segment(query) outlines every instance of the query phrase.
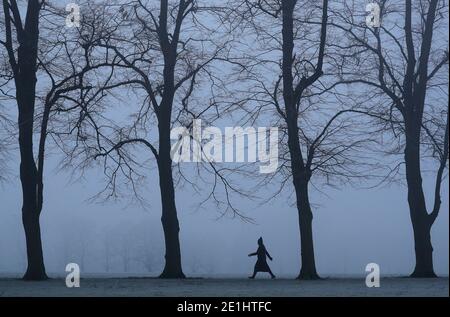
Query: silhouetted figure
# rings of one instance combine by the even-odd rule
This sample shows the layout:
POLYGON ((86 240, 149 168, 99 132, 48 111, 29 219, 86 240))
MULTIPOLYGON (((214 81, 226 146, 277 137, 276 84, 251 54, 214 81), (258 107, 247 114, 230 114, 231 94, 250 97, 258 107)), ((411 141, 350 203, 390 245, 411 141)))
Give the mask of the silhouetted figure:
POLYGON ((255 265, 253 275, 248 278, 253 279, 254 279, 257 273, 260 272, 268 272, 271 276, 273 280, 275 278, 275 276, 272 272, 267 262, 267 260, 266 255, 272 261, 273 259, 267 251, 263 243, 263 240, 261 236, 258 240, 258 250, 254 253, 249 254, 249 257, 257 255, 257 261, 255 265))

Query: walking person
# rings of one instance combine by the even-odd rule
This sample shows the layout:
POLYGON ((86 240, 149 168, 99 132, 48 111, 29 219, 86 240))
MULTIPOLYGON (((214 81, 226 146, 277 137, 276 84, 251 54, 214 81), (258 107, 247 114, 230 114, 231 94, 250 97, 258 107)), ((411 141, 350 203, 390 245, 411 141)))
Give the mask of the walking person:
POLYGON ((253 279, 254 279, 257 273, 260 272, 268 272, 271 276, 272 280, 273 278, 274 280, 275 276, 272 272, 267 262, 267 257, 272 261, 273 259, 268 252, 264 246, 262 237, 261 236, 258 240, 258 248, 256 252, 248 255, 249 257, 253 256, 257 256, 257 261, 255 265, 253 275, 248 278, 253 279))

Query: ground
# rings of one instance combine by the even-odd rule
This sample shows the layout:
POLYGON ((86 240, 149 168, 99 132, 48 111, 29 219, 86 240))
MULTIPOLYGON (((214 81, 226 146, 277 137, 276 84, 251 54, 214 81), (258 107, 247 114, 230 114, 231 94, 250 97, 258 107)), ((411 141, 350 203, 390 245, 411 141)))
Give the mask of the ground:
POLYGON ((16 279, 0 279, 0 296, 84 296, 111 296, 160 297, 164 296, 173 297, 282 297, 321 296, 391 296, 395 297, 406 296, 432 296, 449 297, 449 278, 423 279, 400 278, 382 278, 380 288, 367 288, 363 278, 354 278, 326 279, 318 281, 300 281, 289 279, 278 279, 274 280, 262 279, 253 280, 243 279, 198 279, 176 280, 163 280, 147 278, 97 278, 82 279, 79 289, 70 289, 66 287, 64 279, 53 279, 43 282, 27 282, 16 279))

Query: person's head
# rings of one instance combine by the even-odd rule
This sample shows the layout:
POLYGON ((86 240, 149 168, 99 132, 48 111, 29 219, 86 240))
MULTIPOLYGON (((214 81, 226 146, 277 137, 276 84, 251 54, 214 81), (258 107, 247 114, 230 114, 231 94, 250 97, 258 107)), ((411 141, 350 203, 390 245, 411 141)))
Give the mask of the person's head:
POLYGON ((261 236, 258 240, 258 245, 262 246, 263 244, 263 239, 261 236))

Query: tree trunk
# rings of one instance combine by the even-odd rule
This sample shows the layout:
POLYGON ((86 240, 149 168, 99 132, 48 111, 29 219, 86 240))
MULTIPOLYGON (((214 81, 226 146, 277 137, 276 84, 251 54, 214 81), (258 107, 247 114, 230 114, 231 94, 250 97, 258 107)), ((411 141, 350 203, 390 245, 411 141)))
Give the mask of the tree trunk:
POLYGON ((179 236, 179 224, 176 207, 175 198, 175 193, 172 172, 172 162, 170 154, 170 124, 163 127, 160 123, 160 146, 158 160, 158 166, 160 182, 160 186, 162 209, 162 217, 161 219, 164 233, 166 250, 165 259, 165 266, 160 278, 186 278, 182 270, 180 245, 179 236))
POLYGON ((425 198, 423 190, 420 163, 420 151, 419 132, 415 129, 407 128, 407 136, 405 152, 406 175, 408 190, 408 200, 412 225, 414 233, 415 253, 416 265, 411 277, 436 277, 433 266, 433 249, 431 241, 431 217, 428 213, 426 207, 425 198))
POLYGON ((20 178, 22 186, 23 198, 22 217, 26 238, 28 262, 28 268, 23 278, 26 280, 42 280, 47 279, 43 258, 42 244, 39 219, 41 211, 38 205, 37 191, 38 185, 38 181, 37 170, 33 152, 33 130, 36 84, 36 75, 35 71, 36 65, 32 58, 36 55, 35 48, 36 43, 31 40, 22 42, 19 48, 19 58, 21 65, 19 76, 16 80, 16 95, 18 104, 19 142, 21 163, 20 166, 20 178))
POLYGON ((26 242, 28 263, 27 270, 23 278, 25 280, 43 280, 47 279, 43 258, 42 246, 40 229, 39 216, 35 214, 31 209, 23 208, 22 218, 26 237, 26 242))
POLYGON ((313 216, 309 198, 308 186, 311 175, 311 171, 308 171, 301 158, 301 152, 298 135, 298 129, 292 120, 289 124, 290 128, 288 129, 289 139, 289 148, 291 160, 291 166, 296 197, 299 220, 301 251, 301 269, 298 278, 299 279, 311 280, 320 278, 316 270, 313 240, 312 225, 313 216))
MULTIPOLYGON (((23 278, 26 280, 42 280, 47 279, 43 258, 42 245, 39 218, 40 220, 40 211, 37 205, 37 172, 33 154, 33 146, 32 142, 33 132, 33 118, 34 112, 30 105, 21 100, 19 114, 19 141, 21 161, 20 168, 20 176, 22 187, 23 197, 22 218, 26 239, 28 265, 27 270, 23 278)), ((22 94, 21 98, 26 97, 26 93, 22 90, 17 93, 22 94)), ((32 102, 34 106, 34 97, 32 102)))
POLYGON ((414 238, 415 246, 415 255, 416 263, 414 271, 411 275, 411 277, 420 278, 432 278, 436 277, 433 266, 433 249, 431 241, 431 226, 426 221, 413 221, 414 238))
POLYGON ((309 200, 308 187, 308 181, 302 181, 301 184, 293 185, 296 187, 297 201, 297 205, 299 217, 300 236, 301 244, 301 270, 298 279, 311 280, 320 278, 316 270, 314 250, 312 224, 313 216, 309 200))
POLYGON ((289 148, 291 160, 291 166, 296 197, 299 221, 301 252, 301 270, 298 279, 311 280, 320 278, 316 270, 314 250, 312 227, 313 214, 310 204, 308 187, 311 176, 311 173, 303 162, 298 133, 297 119, 288 121, 289 148))
POLYGON ((42 3, 37 0, 28 0, 25 24, 20 23, 20 12, 15 1, 3 1, 5 20, 6 47, 8 51, 9 60, 14 76, 18 114, 19 143, 20 155, 20 178, 23 196, 22 207, 22 218, 26 239, 27 257, 28 263, 27 270, 23 278, 27 280, 43 280, 47 278, 44 265, 39 218, 41 211, 41 206, 38 200, 38 174, 33 152, 33 131, 36 91, 36 77, 38 53, 39 29, 39 16, 42 3), (12 38, 12 24, 15 24, 19 45, 17 49, 17 61, 14 55, 15 51, 12 38), (10 15, 12 11, 14 16, 14 23, 10 15))
POLYGON ((283 61, 282 65, 283 77, 283 95, 286 112, 286 121, 288 128, 288 144, 291 161, 291 167, 296 196, 299 219, 301 250, 301 270, 298 279, 320 279, 316 271, 314 253, 312 230, 312 221, 313 217, 309 201, 308 192, 308 183, 311 175, 304 163, 300 145, 298 122, 298 113, 294 94, 292 69, 293 67, 294 31, 293 12, 295 7, 296 1, 290 0, 282 1, 283 27, 282 26, 283 47, 283 61))

